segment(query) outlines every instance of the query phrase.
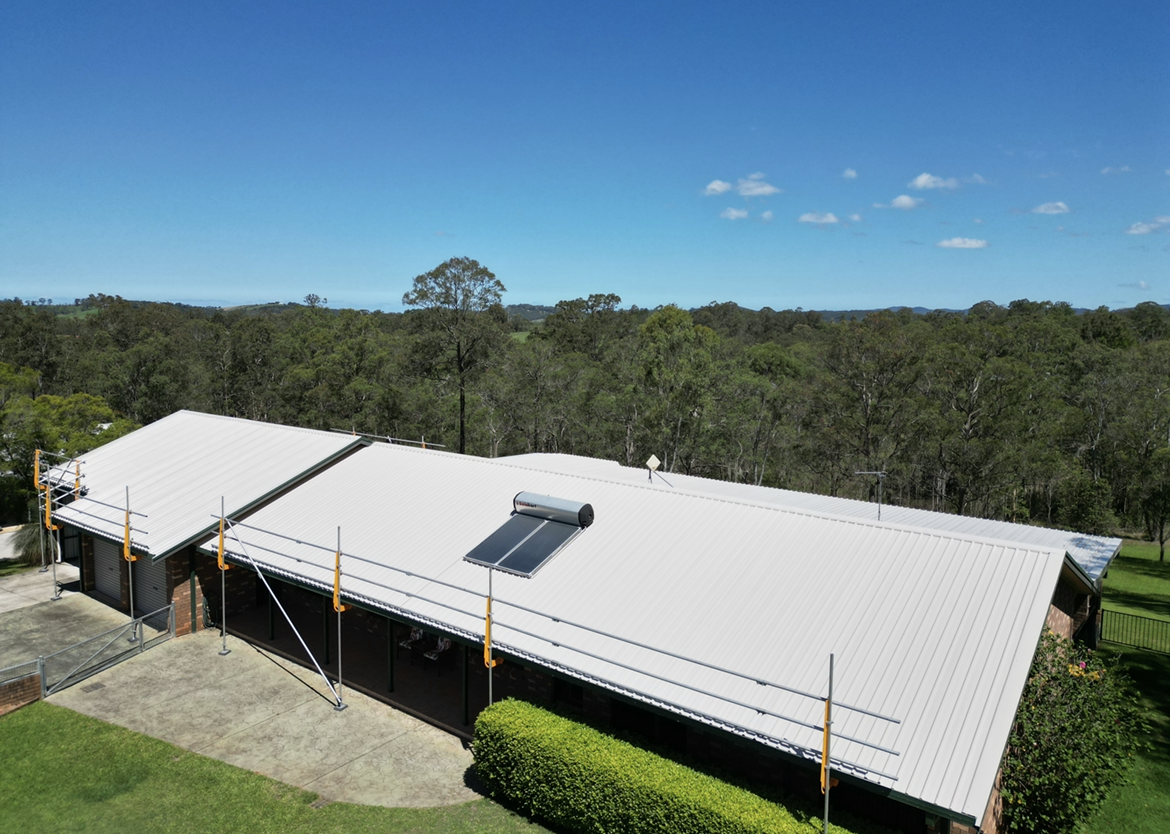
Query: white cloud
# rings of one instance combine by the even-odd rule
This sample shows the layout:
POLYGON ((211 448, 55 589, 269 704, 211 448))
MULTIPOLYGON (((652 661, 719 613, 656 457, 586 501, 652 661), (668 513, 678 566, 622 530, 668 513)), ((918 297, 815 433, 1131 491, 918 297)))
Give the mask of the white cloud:
POLYGON ((983 225, 984 223, 983 219, 978 218, 974 218, 972 223, 979 225, 983 225))
POLYGON ((749 177, 739 179, 736 186, 736 190, 740 195, 745 197, 766 196, 778 193, 782 193, 782 190, 768 183, 764 179, 765 175, 761 172, 757 172, 748 176, 749 177))
MULTIPOLYGON (((849 168, 846 168, 842 174, 842 177, 849 180, 856 179, 858 175, 855 169, 849 168)), ((1166 172, 1170 174, 1170 171, 1166 172)))
POLYGON ((953 178, 942 178, 924 172, 906 185, 917 190, 942 189, 951 190, 959 187, 959 183, 957 179, 953 178))
POLYGON ((707 195, 716 195, 724 193, 731 190, 732 186, 730 183, 716 179, 707 185, 704 192, 707 195))
POLYGON ((1066 214, 1070 212, 1069 208, 1063 201, 1056 201, 1043 204, 1032 209, 1031 213, 1051 215, 1062 214, 1066 214))
POLYGON ((1131 172, 1133 170, 1127 165, 1122 165, 1124 166, 1116 167, 1108 166, 1101 170, 1101 175, 1111 175, 1131 172))
POLYGON ((982 176, 977 173, 973 173, 971 177, 967 178, 966 181, 973 184, 984 185, 988 184, 988 181, 982 176))
POLYGON ((1147 291, 1150 289, 1150 285, 1145 281, 1140 281, 1132 283, 1124 283, 1118 284, 1119 287, 1147 291))
POLYGON ((907 195, 901 195, 891 200, 890 207, 905 210, 910 210, 916 207, 924 201, 922 198, 914 198, 907 195))
POLYGON ((859 223, 863 221, 863 217, 858 213, 854 213, 850 215, 849 214, 849 218, 852 222, 859 223))
POLYGON ((731 220, 737 220, 746 218, 748 215, 748 210, 737 209, 729 207, 719 214, 720 217, 731 220))
POLYGON ((936 244, 936 247, 958 249, 981 249, 989 247, 987 240, 954 237, 948 240, 943 240, 936 244))
POLYGON ((770 210, 761 213, 761 219, 765 222, 771 222, 774 216, 773 212, 770 210))
POLYGON ((809 212, 802 215, 798 218, 798 222, 818 224, 835 224, 839 222, 838 218, 832 213, 827 213, 809 212))
POLYGON ((1136 235, 1142 235, 1149 234, 1170 226, 1170 216, 1159 216, 1148 222, 1138 222, 1131 225, 1125 232, 1125 234, 1136 235))
POLYGON ((1050 171, 1048 172, 1042 173, 1036 176, 1044 179, 1060 177, 1061 173, 1057 171, 1050 171))

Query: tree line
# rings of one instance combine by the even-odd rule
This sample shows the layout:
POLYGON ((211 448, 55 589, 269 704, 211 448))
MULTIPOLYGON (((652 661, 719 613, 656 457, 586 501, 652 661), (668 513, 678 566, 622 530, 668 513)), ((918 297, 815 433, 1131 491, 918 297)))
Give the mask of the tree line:
POLYGON ((662 470, 872 500, 878 479, 857 472, 883 472, 883 501, 926 509, 1105 533, 1124 528, 1164 541, 1170 515, 1170 312, 1155 303, 1079 313, 1064 302, 982 302, 964 313, 884 311, 837 323, 803 310, 748 310, 728 301, 695 309, 622 307, 619 295, 604 293, 563 301, 536 324, 506 313, 503 283, 473 259, 456 258, 417 278, 404 299, 405 314, 329 309, 314 295, 303 305, 272 304, 240 309, 201 308, 96 295, 69 309, 0 301, 0 466, 9 468, 7 514, 23 499, 11 485, 22 480, 21 426, 40 399, 60 410, 69 398, 101 413, 115 434, 183 408, 320 429, 341 429, 414 440, 484 457, 551 451, 598 457, 638 467, 653 453, 663 462, 662 470))

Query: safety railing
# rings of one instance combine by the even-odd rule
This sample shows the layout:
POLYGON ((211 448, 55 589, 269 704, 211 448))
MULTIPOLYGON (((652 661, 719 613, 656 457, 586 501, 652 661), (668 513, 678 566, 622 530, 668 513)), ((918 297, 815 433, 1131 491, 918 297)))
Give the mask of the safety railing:
POLYGON ((1162 620, 1110 610, 1102 610, 1102 628, 1101 639, 1105 641, 1170 654, 1170 621, 1162 620))

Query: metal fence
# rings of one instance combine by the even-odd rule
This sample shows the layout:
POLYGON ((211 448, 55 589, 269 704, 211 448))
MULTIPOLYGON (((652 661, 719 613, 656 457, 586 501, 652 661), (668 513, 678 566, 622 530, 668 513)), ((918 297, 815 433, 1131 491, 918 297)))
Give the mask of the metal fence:
POLYGON ((1102 625, 1101 640, 1170 654, 1170 621, 1156 619, 1109 610, 1102 610, 1102 625))
POLYGON ((39 659, 42 666, 42 698, 47 696, 97 673, 129 657, 175 636, 174 602, 167 606, 130 621, 126 624, 39 659))
POLYGON ((0 686, 24 679, 40 673, 41 668, 40 663, 40 659, 36 659, 0 669, 0 686))

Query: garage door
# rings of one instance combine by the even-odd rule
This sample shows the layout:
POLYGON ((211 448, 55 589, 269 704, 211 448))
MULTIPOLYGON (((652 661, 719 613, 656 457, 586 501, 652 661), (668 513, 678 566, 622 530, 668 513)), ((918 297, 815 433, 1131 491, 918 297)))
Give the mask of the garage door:
POLYGON ((95 586, 96 590, 115 601, 119 601, 121 596, 120 580, 121 564, 121 545, 102 539, 94 538, 94 550, 95 586))
MULTIPOLYGON (((132 572, 134 583, 134 600, 137 617, 157 611, 168 604, 166 589, 166 560, 152 562, 149 557, 140 557, 132 566, 132 572)), ((167 627, 167 618, 165 613, 148 621, 148 624, 156 628, 162 629, 167 627)))

